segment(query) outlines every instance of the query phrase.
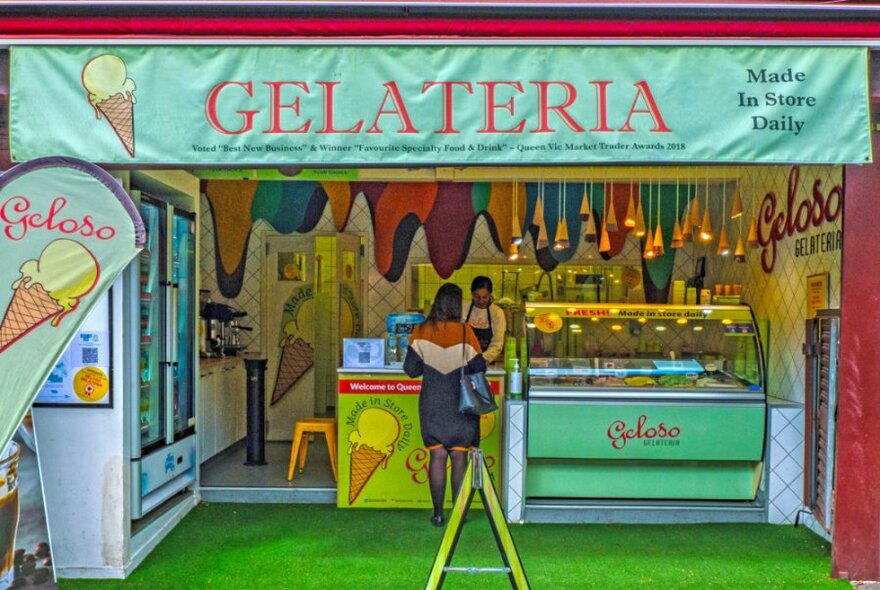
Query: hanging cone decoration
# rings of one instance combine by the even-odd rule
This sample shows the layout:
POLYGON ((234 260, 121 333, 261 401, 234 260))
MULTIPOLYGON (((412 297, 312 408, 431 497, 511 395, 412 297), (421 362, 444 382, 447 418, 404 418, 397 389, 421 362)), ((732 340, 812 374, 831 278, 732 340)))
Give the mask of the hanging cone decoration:
POLYGON ((664 254, 665 250, 663 237, 661 225, 659 219, 653 236, 653 249, 656 256, 660 256, 664 254))
POLYGON ((681 248, 684 244, 684 240, 680 224, 677 218, 676 219, 673 230, 673 234, 670 245, 671 249, 676 249, 681 248))
POLYGON ((743 213, 742 201, 738 184, 734 192, 733 197, 730 214, 730 218, 733 219, 740 217, 743 213))
POLYGON ((587 226, 586 231, 584 238, 587 243, 595 243, 597 240, 597 233, 595 221, 595 216, 591 215, 586 221, 587 226))
POLYGON ((708 208, 704 209, 704 213, 700 227, 700 240, 704 242, 711 242, 713 238, 712 230, 709 212, 708 208))
POLYGON ((518 260, 519 256, 519 249, 516 243, 511 243, 508 250, 508 261, 514 261, 518 260))
POLYGON ((580 209, 579 216, 582 221, 586 221, 591 215, 591 211, 589 195, 585 187, 580 209))
POLYGON ((686 209, 683 219, 682 237, 685 241, 689 242, 693 241, 693 227, 691 219, 690 208, 686 209))
POLYGON ((545 225, 542 222, 538 230, 538 236, 537 241, 535 246, 536 250, 540 250, 549 246, 549 241, 545 225))
POLYGON ((702 218, 700 210, 699 199, 698 195, 695 194, 690 207, 690 219, 692 227, 700 228, 701 224, 701 220, 702 218))
POLYGON ((615 210, 613 199, 613 193, 612 197, 608 199, 608 207, 605 224, 607 231, 612 232, 618 231, 618 227, 615 210))
POLYGON ((648 259, 652 259, 656 256, 653 247, 653 238, 652 233, 650 229, 648 229, 645 242, 645 247, 643 253, 643 258, 648 259))
POLYGON ((758 248, 760 245, 758 239, 757 228, 755 219, 753 218, 750 223, 748 235, 746 244, 750 248, 758 248))
POLYGON ((636 217, 636 223, 634 227, 634 232, 637 237, 641 237, 645 236, 646 232, 646 225, 644 216, 643 205, 639 204, 637 208, 636 217))
POLYGON ((611 249, 610 239, 608 231, 607 226, 603 226, 601 237, 598 250, 600 253, 609 252, 611 249))
POLYGON ((636 213, 633 195, 631 193, 627 208, 626 215, 624 222, 624 226, 630 228, 634 228, 636 225, 636 213))
POLYGON ((542 198, 540 194, 539 194, 536 201, 535 209, 533 215, 532 224, 539 227, 544 224, 544 213, 543 209, 542 198))
POLYGON ((728 237, 726 229, 726 225, 723 224, 720 231, 718 245, 716 250, 716 254, 722 256, 727 256, 729 253, 729 244, 728 237))
POLYGON ((735 261, 741 263, 745 262, 746 257, 745 254, 745 248, 742 240, 742 236, 740 232, 737 243, 735 251, 735 261))
POLYGON ((520 246, 523 240, 522 234, 521 225, 519 221, 518 215, 514 212, 512 222, 511 241, 512 245, 520 246))
POLYGON ((563 219, 558 222, 556 232, 555 241, 553 247, 554 250, 559 251, 564 250, 569 248, 570 244, 567 222, 563 219))

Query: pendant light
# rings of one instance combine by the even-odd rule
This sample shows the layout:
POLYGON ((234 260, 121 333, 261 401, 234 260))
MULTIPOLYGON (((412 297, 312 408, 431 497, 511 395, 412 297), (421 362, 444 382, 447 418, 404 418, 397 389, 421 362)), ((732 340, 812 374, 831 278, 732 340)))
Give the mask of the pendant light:
POLYGON ((587 190, 587 182, 585 178, 584 183, 584 188, 579 215, 582 221, 587 221, 587 219, 591 217, 592 210, 591 207, 591 199, 590 195, 587 190))
MULTIPOLYGON (((597 240, 597 231, 595 221, 595 216, 590 213, 586 220, 586 232, 584 238, 586 243, 595 243, 597 240)), ((585 189, 584 199, 588 204, 588 211, 592 213, 592 198, 593 188, 591 182, 589 195, 585 189)), ((583 202, 582 204, 582 212, 583 210, 583 202)))
POLYGON ((657 188, 658 198, 657 223, 653 238, 653 250, 656 256, 662 256, 665 252, 664 242, 661 224, 661 183, 659 179, 657 188))
MULTIPOLYGON (((601 253, 605 253, 611 250, 609 231, 611 231, 609 227, 610 222, 608 210, 604 207, 609 201, 607 195, 603 195, 603 207, 604 215, 598 250, 601 253)), ((611 209, 613 213, 613 203, 611 209)), ((615 223, 615 231, 616 229, 616 221, 615 223)))
POLYGON ((680 185, 679 178, 676 178, 676 191, 675 220, 672 237, 670 245, 671 249, 676 249, 681 248, 684 244, 684 239, 679 221, 680 189, 680 185))
POLYGON ((518 192, 519 192, 517 180, 514 180, 513 189, 513 209, 511 235, 511 245, 517 246, 517 251, 523 240, 521 224, 519 220, 518 211, 518 192))
POLYGON ((740 193, 739 180, 737 180, 736 188, 733 195, 731 208, 730 213, 730 218, 733 219, 740 218, 743 213, 743 208, 740 193))
POLYGON ((542 179, 539 184, 539 190, 533 220, 533 225, 538 225, 538 237, 535 246, 536 250, 548 247, 549 243, 544 218, 543 204, 544 192, 543 188, 544 184, 542 179))
POLYGON ((535 247, 537 251, 538 250, 549 247, 549 241, 545 225, 539 225, 538 236, 535 247))
POLYGON ((640 238, 646 236, 646 225, 642 202, 641 201, 641 184, 639 184, 639 194, 636 200, 638 205, 636 215, 636 224, 634 228, 634 234, 640 238))
POLYGON ((508 250, 508 261, 514 262, 519 259, 519 249, 516 243, 510 243, 508 250))
POLYGON ((618 231, 618 227, 614 204, 613 189, 613 181, 609 183, 610 189, 610 197, 606 201, 608 205, 605 223, 604 225, 608 232, 614 232, 618 231))
POLYGON ((699 187, 696 177, 694 180, 694 194, 690 208, 690 219, 692 228, 700 228, 702 220, 702 217, 700 209, 698 189, 699 187))
MULTIPOLYGON (((653 234, 649 227, 646 235, 645 246, 643 252, 643 258, 648 259, 653 259, 655 256, 653 245, 653 234)), ((650 179, 648 184, 649 188, 649 211, 648 218, 650 221, 652 214, 652 194, 653 188, 650 179)))
POLYGON ((655 252, 653 246, 653 239, 652 232, 649 228, 646 235, 645 247, 643 253, 643 258, 648 259, 653 259, 655 256, 655 252))
POLYGON ((682 229, 682 236, 686 242, 692 242, 694 238, 694 229, 691 212, 693 204, 690 197, 691 189, 690 178, 687 187, 688 185, 688 199, 683 216, 682 229))
POLYGON ((628 203, 627 207, 626 216, 624 222, 624 226, 630 228, 634 228, 636 225, 636 212, 634 200, 633 187, 633 182, 631 178, 630 183, 630 194, 628 203))
MULTIPOLYGON (((722 223, 717 247, 716 254, 722 256, 727 256, 729 253, 729 243, 726 228, 726 223, 722 214, 722 223)), ((722 181, 722 212, 726 211, 726 183, 722 181)))
POLYGON ((598 251, 601 253, 609 252, 611 250, 610 237, 607 229, 607 225, 603 225, 598 251))
POLYGON ((706 203, 704 209, 704 214, 700 226, 700 240, 705 243, 709 243, 713 240, 713 236, 709 208, 709 196, 708 175, 706 181, 706 203))
POLYGON ((540 180, 538 186, 538 191, 537 195, 535 208, 533 213, 532 224, 539 227, 543 224, 543 207, 542 203, 543 191, 543 180, 540 180))
POLYGON ((741 263, 745 262, 745 249, 742 236, 743 230, 742 215, 739 218, 739 227, 738 238, 734 254, 735 261, 741 263))
POLYGON ((752 218, 749 226, 749 230, 746 244, 750 248, 758 248, 760 245, 758 238, 756 222, 754 218, 752 218))
POLYGON ((565 193, 564 183, 561 179, 559 182, 559 196, 557 200, 558 208, 558 221, 553 249, 556 251, 566 250, 570 245, 567 223, 565 216, 565 193))

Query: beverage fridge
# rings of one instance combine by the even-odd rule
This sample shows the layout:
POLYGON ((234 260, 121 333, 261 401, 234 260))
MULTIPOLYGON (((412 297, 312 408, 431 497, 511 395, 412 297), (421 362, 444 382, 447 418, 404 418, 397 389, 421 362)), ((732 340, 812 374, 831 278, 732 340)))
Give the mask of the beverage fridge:
POLYGON ((138 260, 129 267, 125 279, 128 283, 124 312, 126 369, 125 376, 130 439, 131 496, 131 515, 134 520, 141 518, 179 492, 194 485, 197 467, 194 406, 196 349, 195 316, 197 297, 195 255, 195 217, 193 213, 166 202, 141 194, 139 208, 145 224, 147 243, 138 260))

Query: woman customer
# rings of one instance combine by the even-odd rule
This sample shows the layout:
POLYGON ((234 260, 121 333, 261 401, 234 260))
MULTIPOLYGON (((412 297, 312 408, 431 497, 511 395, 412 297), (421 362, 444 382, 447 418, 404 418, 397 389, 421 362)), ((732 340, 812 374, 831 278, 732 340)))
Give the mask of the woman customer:
POLYGON ((480 416, 459 413, 460 372, 464 363, 466 372, 486 371, 486 364, 480 352, 480 346, 472 329, 461 321, 462 303, 462 290, 454 284, 446 283, 440 287, 426 320, 412 331, 403 370, 411 377, 423 376, 419 400, 419 418, 424 446, 430 451, 429 484, 433 507, 432 525, 444 526, 443 507, 446 483, 447 461, 451 461, 452 492, 454 503, 466 471, 469 448, 480 446, 480 416))
POLYGON ((472 301, 467 309, 463 311, 464 321, 472 327, 480 344, 483 356, 487 364, 494 362, 501 354, 503 348, 506 326, 506 320, 504 312, 500 307, 494 304, 492 296, 493 284, 490 278, 486 276, 476 276, 471 283, 472 301))

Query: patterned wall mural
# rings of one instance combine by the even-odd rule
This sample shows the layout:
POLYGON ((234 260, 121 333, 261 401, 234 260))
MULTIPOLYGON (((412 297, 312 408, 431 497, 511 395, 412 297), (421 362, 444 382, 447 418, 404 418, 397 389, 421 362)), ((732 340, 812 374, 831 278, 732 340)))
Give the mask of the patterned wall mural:
POLYGON ((633 229, 622 223, 629 210, 642 208, 648 226, 663 225, 667 253, 645 263, 648 299, 665 300, 675 254, 668 246, 676 217, 683 211, 693 189, 692 185, 640 183, 568 183, 553 181, 526 183, 397 183, 293 182, 214 180, 205 182, 204 191, 214 223, 214 245, 218 286, 224 297, 235 298, 242 288, 251 223, 263 220, 278 233, 307 233, 316 228, 328 205, 335 231, 347 231, 354 199, 360 194, 366 198, 370 212, 376 269, 391 283, 402 277, 417 230, 424 229, 429 259, 440 276, 446 278, 463 265, 468 256, 478 218, 484 219, 497 253, 505 253, 515 226, 538 244, 542 221, 548 244, 536 249, 536 261, 546 271, 573 259, 588 229, 582 207, 592 212, 596 242, 607 230, 608 248, 600 254, 605 261, 620 256, 633 229), (568 241, 566 247, 552 248, 564 226, 568 241), (535 217, 539 203, 543 214, 535 217), (676 207, 668 206, 675 199, 676 207))
MULTIPOLYGON (((203 285, 218 300, 249 311, 253 324, 260 315, 261 240, 267 232, 298 231, 331 232, 341 230, 365 235, 367 261, 364 335, 381 336, 386 314, 406 309, 407 286, 401 277, 408 263, 429 262, 446 277, 466 259, 497 263, 507 261, 500 245, 509 243, 513 183, 393 183, 261 183, 212 181, 205 183, 207 208, 201 224, 203 285), (471 210, 463 216, 442 205, 446 193, 457 188, 448 200, 471 210), (235 219, 250 218, 254 231, 244 232, 235 219), (376 227, 395 227, 395 232, 376 232, 376 227), (262 191, 258 184, 275 184, 262 191), (412 223, 414 229, 399 229, 412 223), (297 185, 286 189, 276 185, 297 185)), ((618 221, 625 217, 630 193, 638 193, 650 226, 656 228, 659 199, 666 254, 648 262, 640 256, 645 244, 620 223, 610 253, 598 254, 597 243, 585 243, 577 208, 584 193, 592 196, 592 211, 601 219, 605 192, 611 193, 611 184, 572 183, 561 188, 556 182, 528 183, 518 190, 517 215, 525 229, 530 221, 540 191, 544 196, 545 223, 552 244, 558 219, 557 197, 561 193, 565 198, 565 213, 571 239, 570 248, 559 252, 547 248, 550 265, 568 262, 642 264, 645 299, 654 288, 656 300, 665 301, 669 282, 691 278, 698 258, 706 257, 706 286, 711 288, 716 283, 742 283, 744 300, 753 305, 756 315, 770 320, 770 347, 767 353, 770 394, 795 401, 803 401, 803 358, 800 353, 805 313, 805 277, 813 273, 829 272, 831 307, 840 305, 840 248, 812 251, 828 241, 822 236, 842 230, 840 218, 778 241, 772 274, 762 269, 762 248, 748 249, 744 264, 715 254, 715 246, 691 242, 676 251, 669 247, 676 210, 682 210, 694 191, 709 202, 715 232, 721 231, 722 209, 729 210, 733 187, 684 179, 677 186, 666 181, 661 185, 643 182, 630 190, 629 183, 615 183, 613 200, 618 221)), ((726 222, 732 249, 741 233, 746 238, 749 220, 756 216, 767 194, 776 195, 776 216, 787 211, 790 194, 795 208, 818 190, 825 196, 842 183, 842 167, 797 167, 776 167, 742 167, 739 185, 745 211, 742 221, 726 222)), ((248 334, 251 351, 259 350, 259 325, 248 334)), ((533 238, 527 237, 524 249, 533 255, 533 238)), ((534 257, 547 265, 547 257, 534 257)))

